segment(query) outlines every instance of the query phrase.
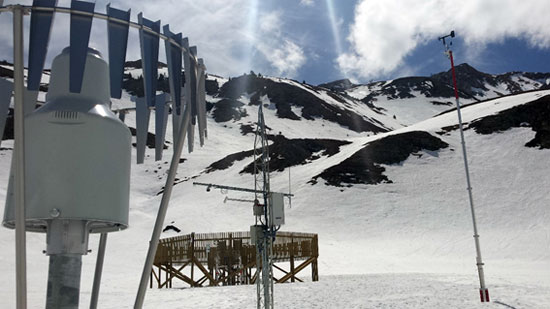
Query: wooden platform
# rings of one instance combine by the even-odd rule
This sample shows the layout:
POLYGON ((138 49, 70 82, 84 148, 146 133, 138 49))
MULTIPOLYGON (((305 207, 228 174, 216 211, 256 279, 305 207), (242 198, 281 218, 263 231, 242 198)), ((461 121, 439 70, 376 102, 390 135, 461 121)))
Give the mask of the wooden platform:
MULTIPOLYGON (((192 287, 227 285, 254 284, 257 278, 256 251, 255 245, 250 243, 250 232, 230 232, 225 233, 199 234, 193 233, 186 235, 161 239, 158 246, 153 267, 151 271, 150 285, 151 289, 155 280, 158 288, 171 288, 175 279, 182 281, 192 287)), ((276 283, 304 281, 296 276, 309 265, 311 269, 312 281, 318 281, 318 234, 312 234, 288 232, 278 232, 273 247, 273 255, 274 279, 276 283), (280 274, 280 278, 275 278, 276 272, 280 274)))

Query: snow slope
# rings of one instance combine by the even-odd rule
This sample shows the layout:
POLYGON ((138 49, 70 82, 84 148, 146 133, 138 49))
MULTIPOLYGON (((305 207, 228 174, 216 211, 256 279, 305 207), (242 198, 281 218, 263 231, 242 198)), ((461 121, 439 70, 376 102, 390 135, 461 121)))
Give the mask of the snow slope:
MULTIPOLYGON (((316 123, 279 119, 273 110, 266 110, 266 122, 274 133, 281 131, 287 138, 324 137, 353 142, 340 148, 340 153, 291 168, 292 192, 296 195, 286 213, 285 231, 319 233, 320 251, 319 263, 320 283, 275 285, 275 296, 277 308, 472 308, 483 307, 478 302, 474 244, 458 132, 451 131, 445 135, 434 134, 443 127, 456 125, 456 113, 447 113, 392 132, 369 136, 348 131, 332 123, 316 123), (398 164, 386 166, 386 173, 393 183, 336 187, 307 183, 312 177, 348 158, 367 143, 391 134, 398 134, 416 130, 428 131, 451 145, 438 152, 423 151, 398 164)), ((480 135, 471 130, 465 132, 471 166, 474 198, 477 206, 478 222, 487 280, 493 299, 516 308, 550 308, 550 221, 547 162, 550 150, 523 147, 535 134, 530 128, 515 128, 498 134, 480 135)), ((246 230, 254 221, 250 205, 239 203, 222 203, 224 196, 215 190, 208 193, 201 187, 193 187, 192 181, 209 182, 244 187, 253 187, 252 175, 239 173, 252 159, 240 160, 226 170, 204 173, 207 166, 229 154, 253 148, 253 134, 242 135, 235 122, 219 123, 208 121, 209 138, 205 146, 183 156, 186 160, 178 169, 178 178, 184 181, 175 186, 166 222, 173 221, 185 233, 221 232, 246 230)), ((163 186, 172 149, 170 144, 162 161, 153 162, 153 149, 147 149, 146 164, 132 166, 130 229, 109 235, 99 308, 128 308, 132 306, 160 198, 157 194, 163 186)), ((253 307, 255 303, 255 288, 251 286, 194 289, 148 290, 145 307, 170 306, 176 308, 234 308, 253 307)), ((44 307, 48 258, 41 253, 45 246, 45 235, 27 234, 28 254, 29 308, 44 307)), ((6 279, 0 283, 1 308, 13 308, 15 299, 14 268, 14 232, 3 227, 0 231, 0 271, 6 279)), ((468 122, 549 95, 550 91, 539 91, 494 100, 463 108, 464 121, 468 122)), ((90 239, 91 254, 83 258, 81 307, 88 306, 98 239, 94 234, 90 239)), ((0 153, 0 168, 5 171, 0 179, 0 201, 5 199, 12 141, 4 141, 0 153)), ((284 192, 288 190, 288 170, 271 174, 272 190, 284 192)), ((256 107, 247 106, 249 116, 241 122, 255 122, 256 107)), ((127 124, 133 127, 135 114, 127 115, 127 124)), ((229 193, 233 198, 249 198, 247 194, 229 193)), ((112 105, 126 106, 132 104, 123 100, 112 105)), ((167 140, 171 141, 172 128, 167 128, 167 140)), ((503 308, 501 304, 491 303, 490 308, 503 308)))

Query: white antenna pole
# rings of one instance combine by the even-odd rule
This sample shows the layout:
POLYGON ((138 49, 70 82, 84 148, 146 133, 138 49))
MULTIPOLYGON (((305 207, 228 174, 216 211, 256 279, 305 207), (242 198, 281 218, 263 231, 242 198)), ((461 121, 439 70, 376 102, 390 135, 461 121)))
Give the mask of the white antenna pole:
POLYGON ((480 247, 479 235, 478 233, 476 220, 470 176, 464 134, 458 91, 454 63, 452 51, 445 42, 445 37, 454 37, 454 30, 451 34, 438 39, 442 40, 451 63, 452 80, 454 89, 457 111, 461 141, 464 163, 467 185, 473 225, 475 245, 476 249, 476 263, 478 270, 478 274, 480 282, 480 298, 481 302, 489 302, 490 300, 488 290, 485 283, 483 265, 480 247))
POLYGON ((20 5, 12 5, 13 20, 14 60, 14 108, 15 126, 14 153, 13 153, 15 165, 15 206, 16 252, 16 304, 18 309, 22 309, 27 308, 26 255, 25 198, 25 182, 24 178, 25 172, 24 133, 24 53, 23 22, 24 8, 20 5))

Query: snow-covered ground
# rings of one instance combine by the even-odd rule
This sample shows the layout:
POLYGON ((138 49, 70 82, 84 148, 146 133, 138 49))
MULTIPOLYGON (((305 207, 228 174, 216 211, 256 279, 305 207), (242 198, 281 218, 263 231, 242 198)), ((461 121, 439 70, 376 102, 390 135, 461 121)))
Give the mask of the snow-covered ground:
MULTIPOLYGON (((311 125, 312 121, 279 120, 273 111, 267 111, 266 124, 288 137, 330 137, 352 141, 332 157, 324 157, 306 165, 292 167, 292 208, 287 208, 285 231, 319 233, 319 265, 320 281, 275 285, 275 306, 279 308, 550 308, 550 228, 548 160, 550 151, 523 147, 536 134, 529 128, 517 128, 493 135, 480 135, 470 130, 465 131, 472 174, 472 181, 487 282, 494 303, 479 304, 474 243, 458 131, 439 137, 451 145, 439 152, 423 152, 396 165, 386 166, 386 174, 394 183, 340 188, 307 183, 313 176, 349 157, 366 143, 385 135, 415 130, 439 131, 441 127, 456 124, 456 113, 445 114, 399 130, 378 136, 346 135, 343 128, 311 125)), ((182 157, 188 159, 179 167, 178 178, 198 177, 175 186, 166 222, 173 222, 185 233, 244 231, 254 222, 250 205, 239 203, 223 203, 224 196, 217 191, 205 192, 204 187, 193 187, 192 181, 208 182, 244 187, 253 187, 253 176, 239 173, 252 159, 239 161, 226 170, 205 174, 200 173, 211 163, 235 152, 252 149, 254 135, 241 136, 238 124, 209 121, 206 146, 182 157)), ((154 149, 147 149, 148 157, 144 165, 132 165, 130 229, 109 235, 99 304, 99 308, 132 308, 160 197, 156 195, 164 184, 172 149, 170 144, 162 161, 153 162, 154 149)), ((254 286, 147 290, 145 308, 254 308, 256 294, 254 286)), ((41 253, 46 244, 44 235, 28 233, 27 237, 29 308, 42 308, 45 303, 48 258, 41 253)), ((15 289, 14 232, 3 227, 0 231, 0 271, 3 275, 0 285, 0 308, 15 307, 15 289)), ((491 101, 463 108, 466 122, 533 100, 550 92, 540 91, 491 101)), ((87 307, 89 302, 98 238, 92 234, 90 241, 91 254, 83 257, 81 307, 87 307)), ((0 178, 0 201, 5 199, 12 141, 3 141, 0 153, 0 169, 5 171, 0 178)), ((288 170, 271 174, 272 190, 288 192, 288 170)), ((231 192, 227 195, 234 198, 250 198, 246 195, 231 192)), ((250 121, 255 121, 255 111, 248 105, 250 121)), ((134 113, 129 113, 127 124, 134 125, 134 113)), ((171 127, 167 131, 167 140, 171 141, 171 127)))

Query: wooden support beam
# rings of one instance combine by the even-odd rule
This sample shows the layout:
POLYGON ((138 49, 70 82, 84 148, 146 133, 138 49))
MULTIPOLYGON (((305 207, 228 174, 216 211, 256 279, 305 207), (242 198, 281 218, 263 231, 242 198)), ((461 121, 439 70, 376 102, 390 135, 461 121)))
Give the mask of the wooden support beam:
MULTIPOLYGON (((169 288, 172 288, 172 280, 173 276, 171 275, 169 279, 169 288)), ((173 268, 172 263, 170 263, 170 269, 171 269, 173 268)))
POLYGON ((197 282, 198 284, 203 285, 203 283, 207 280, 209 279, 205 276, 201 277, 197 282))
POLYGON ((312 281, 319 281, 318 268, 318 261, 316 257, 315 259, 312 263, 312 281))
POLYGON ((291 234, 290 253, 290 270, 292 274, 291 277, 291 282, 295 282, 295 278, 294 273, 295 269, 294 260, 294 239, 293 234, 291 234))
POLYGON ((311 257, 297 267, 295 269, 293 272, 290 272, 284 276, 280 279, 276 281, 276 283, 280 283, 285 282, 292 276, 298 273, 315 260, 317 259, 315 257, 311 257))
MULTIPOLYGON (((173 276, 185 282, 191 286, 193 287, 202 286, 196 282, 195 282, 192 280, 187 276, 179 272, 176 272, 174 268, 173 275, 173 276)), ((164 286, 167 282, 166 282, 162 285, 164 286)))
MULTIPOLYGON (((273 267, 277 269, 286 274, 288 274, 290 273, 285 270, 281 268, 275 264, 273 264, 273 267)), ((304 282, 304 281, 297 277, 293 276, 291 277, 293 277, 300 282, 304 282)))
MULTIPOLYGON (((171 281, 173 279, 171 278, 178 277, 174 274, 176 273, 180 273, 181 275, 181 271, 191 262, 189 261, 180 266, 177 270, 171 266, 171 262, 170 265, 171 271, 168 271, 168 267, 165 267, 164 270, 165 270, 170 273, 170 277, 167 280, 171 281)), ((161 265, 157 265, 159 269, 159 272, 158 277, 154 270, 154 267, 152 270, 152 274, 157 282, 158 288, 163 288, 161 287, 165 285, 161 283, 161 271, 162 273, 163 268, 161 268, 161 265)), ((151 277, 150 287, 152 288, 153 280, 152 282, 153 277, 151 277)), ((170 288, 171 286, 171 282, 170 283, 170 288)))
POLYGON ((191 280, 194 281, 194 261, 195 259, 194 252, 195 254, 194 245, 195 232, 191 233, 191 280))
POLYGON ((156 279, 157 279, 157 288, 161 288, 161 278, 162 272, 161 265, 158 265, 158 275, 156 279))
POLYGON ((255 284, 256 281, 258 277, 259 271, 259 269, 256 269, 255 273, 252 277, 251 282, 251 284, 255 284))
POLYGON ((201 271, 210 281, 210 286, 214 285, 218 285, 214 283, 217 281, 215 280, 207 269, 193 256, 192 259, 192 263, 194 263, 201 271))

